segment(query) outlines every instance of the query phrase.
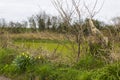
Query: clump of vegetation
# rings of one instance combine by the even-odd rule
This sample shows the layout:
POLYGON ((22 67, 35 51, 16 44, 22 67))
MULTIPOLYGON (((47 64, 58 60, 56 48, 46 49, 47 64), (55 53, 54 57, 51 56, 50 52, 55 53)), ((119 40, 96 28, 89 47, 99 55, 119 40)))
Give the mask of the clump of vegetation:
MULTIPOLYGON (((119 66, 120 68, 120 63, 111 64, 109 65, 105 65, 104 61, 102 59, 102 62, 99 58, 97 59, 93 56, 92 55, 86 56, 82 58, 75 64, 71 66, 59 66, 54 63, 50 61, 49 61, 41 56, 33 56, 28 53, 23 53, 16 55, 14 54, 15 58, 14 56, 11 61, 8 63, 4 63, 4 65, 2 65, 3 63, 1 62, 2 68, 1 66, 0 70, 1 74, 2 74, 11 78, 15 80, 22 80, 27 79, 25 80, 32 79, 38 79, 47 80, 45 79, 52 80, 111 80, 109 79, 115 80, 119 80, 120 78, 120 71, 119 66), (22 76, 24 77, 20 77, 21 76, 22 76), (24 76, 23 75, 24 73, 24 76)), ((4 54, 9 53, 7 52, 12 53, 12 51, 11 50, 7 50, 5 53, 5 50, 3 50, 4 54)), ((5 61, 6 59, 1 58, 1 61, 3 60, 5 61)), ((65 65, 64 62, 63 65, 65 65)))
POLYGON ((7 64, 11 64, 11 63, 15 57, 16 56, 15 51, 7 48, 3 48, 5 49, 0 49, 0 64, 3 65, 7 64))
POLYGON ((91 76, 90 80, 97 80, 95 79, 100 80, 102 80, 100 79, 105 80, 119 80, 120 78, 120 68, 119 70, 120 64, 119 63, 115 63, 115 64, 108 65, 102 68, 95 71, 95 70, 91 72, 91 76))
POLYGON ((103 67, 105 65, 105 61, 101 59, 95 57, 91 55, 88 55, 84 57, 80 57, 82 58, 75 64, 75 68, 82 70, 90 70, 103 67))
POLYGON ((14 59, 14 60, 12 64, 14 65, 22 72, 26 71, 27 67, 35 65, 36 61, 36 59, 33 59, 35 58, 27 54, 23 53, 19 55, 14 59))
POLYGON ((101 80, 119 80, 120 78, 120 70, 119 66, 120 68, 120 63, 114 63, 116 64, 109 65, 101 69, 99 69, 95 71, 94 70, 91 78, 91 79, 96 80, 94 79, 101 80))

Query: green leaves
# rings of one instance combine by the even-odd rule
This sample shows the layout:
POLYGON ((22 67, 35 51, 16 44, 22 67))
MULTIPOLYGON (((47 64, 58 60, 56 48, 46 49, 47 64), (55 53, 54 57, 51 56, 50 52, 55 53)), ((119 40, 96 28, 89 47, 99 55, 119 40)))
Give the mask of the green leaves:
POLYGON ((36 62, 36 58, 33 58, 35 57, 28 55, 30 54, 25 53, 21 53, 23 54, 18 55, 14 60, 12 64, 14 65, 22 72, 26 71, 27 67, 32 66, 34 66, 36 62))

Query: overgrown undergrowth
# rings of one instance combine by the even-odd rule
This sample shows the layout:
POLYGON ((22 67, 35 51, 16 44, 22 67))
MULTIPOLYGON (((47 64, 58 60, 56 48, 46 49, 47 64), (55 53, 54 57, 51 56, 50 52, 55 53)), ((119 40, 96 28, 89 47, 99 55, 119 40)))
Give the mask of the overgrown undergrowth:
POLYGON ((120 63, 118 62, 116 62, 112 64, 105 64, 104 60, 101 60, 94 57, 95 56, 88 55, 82 58, 76 63, 75 63, 72 65, 67 64, 58 62, 58 63, 51 62, 50 60, 46 58, 41 55, 37 56, 34 56, 27 52, 23 53, 18 53, 15 51, 11 49, 1 49, 0 52, 0 74, 11 78, 13 80, 120 80, 120 63))
MULTIPOLYGON (((76 61, 76 57, 77 55, 75 51, 76 51, 77 47, 75 43, 65 40, 61 40, 41 39, 21 39, 17 38, 10 41, 12 42, 9 44, 9 40, 8 40, 2 44, 4 44, 8 41, 7 46, 5 47, 0 48, 0 75, 8 77, 12 79, 13 80, 120 80, 120 64, 119 60, 113 61, 110 55, 110 54, 112 50, 109 49, 113 48, 110 46, 106 48, 105 48, 98 44, 92 44, 90 47, 89 45, 86 41, 86 43, 81 44, 80 48, 81 50, 81 55, 80 59, 76 61), (71 49, 75 48, 74 49, 74 50, 71 49)), ((114 45, 114 49, 118 54, 119 52, 119 44, 115 43, 114 45)), ((3 38, 2 41, 4 41, 3 38)))

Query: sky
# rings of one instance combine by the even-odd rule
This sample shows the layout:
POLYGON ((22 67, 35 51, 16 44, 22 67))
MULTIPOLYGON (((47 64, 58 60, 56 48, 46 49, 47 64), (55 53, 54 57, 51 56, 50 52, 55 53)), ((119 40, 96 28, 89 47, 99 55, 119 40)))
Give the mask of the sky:
MULTIPOLYGON (((51 0, 0 0, 0 18, 5 18, 5 20, 10 21, 21 21, 29 19, 27 18, 29 17, 40 12, 41 11, 46 11, 46 13, 48 13, 52 15, 54 15, 58 14, 51 2, 51 0)), ((120 16, 120 0, 106 0, 102 9, 95 17, 96 18, 103 21, 108 22, 109 22, 111 18, 118 16, 120 16)))

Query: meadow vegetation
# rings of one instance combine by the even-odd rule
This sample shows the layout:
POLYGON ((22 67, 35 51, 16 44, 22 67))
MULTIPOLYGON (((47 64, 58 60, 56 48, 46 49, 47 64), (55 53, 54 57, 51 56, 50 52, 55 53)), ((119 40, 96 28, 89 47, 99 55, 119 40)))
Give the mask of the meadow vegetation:
MULTIPOLYGON (((15 36, 8 39, 10 40, 7 40, 7 46, 5 47, 1 47, 0 50, 0 74, 7 77, 11 78, 13 80, 119 80, 120 78, 120 64, 118 58, 119 60, 119 53, 120 43, 118 42, 114 44, 114 49, 116 53, 110 53, 108 52, 112 50, 106 51, 104 51, 105 49, 102 50, 102 47, 99 46, 101 45, 93 44, 93 46, 89 47, 87 43, 80 47, 83 49, 80 59, 77 62, 76 60, 77 54, 72 50, 70 50, 72 46, 73 43, 71 41, 55 39, 49 39, 49 34, 46 38, 35 39, 31 37, 27 38, 21 38, 21 36, 17 37, 19 34, 13 35, 15 36), (107 55, 107 54, 111 54, 112 55, 110 59, 107 55), (86 49, 88 50, 84 50, 84 48, 86 49), (48 40, 47 38, 48 36, 48 40)), ((77 44, 75 44, 77 50, 77 44)), ((33 33, 34 35, 37 33, 33 33)))
MULTIPOLYGON (((61 17, 51 16, 43 12, 37 15, 30 17, 28 21, 29 21, 29 28, 26 22, 13 22, 5 23, 3 19, 2 21, 4 22, 0 22, 0 75, 3 76, 10 78, 12 80, 120 80, 120 18, 118 17, 113 20, 118 22, 111 25, 112 24, 105 24, 105 23, 98 20, 93 19, 94 14, 93 13, 95 12, 89 13, 90 16, 84 20, 80 17, 83 16, 79 11, 81 9, 78 9, 77 3, 73 2, 76 0, 72 0, 72 4, 75 9, 72 9, 76 12, 79 19, 76 18, 76 20, 72 19, 75 15, 72 17, 66 13, 65 9, 63 8, 58 0, 57 2, 53 2, 54 6, 58 8, 56 9, 61 12, 62 20, 61 17)), ((95 5, 97 5, 97 0, 96 1, 96 2, 93 7, 97 7, 95 5)), ((87 8, 89 12, 87 5, 84 5, 86 10, 87 8)), ((96 8, 93 8, 93 12, 94 10, 96 8)))

